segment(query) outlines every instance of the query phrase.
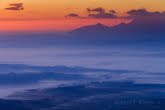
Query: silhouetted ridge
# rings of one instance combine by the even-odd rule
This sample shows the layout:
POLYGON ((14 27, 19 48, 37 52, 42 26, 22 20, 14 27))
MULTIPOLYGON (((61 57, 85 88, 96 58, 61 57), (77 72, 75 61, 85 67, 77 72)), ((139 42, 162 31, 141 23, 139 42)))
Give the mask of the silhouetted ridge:
POLYGON ((121 23, 118 25, 111 27, 109 27, 99 23, 94 25, 84 26, 74 30, 71 32, 73 35, 86 36, 91 36, 112 37, 116 37, 127 36, 132 37, 136 35, 139 36, 147 36, 154 37, 150 35, 155 35, 160 37, 161 36, 165 35, 165 19, 158 17, 153 17, 153 19, 149 19, 144 17, 145 18, 136 18, 129 23, 121 23))

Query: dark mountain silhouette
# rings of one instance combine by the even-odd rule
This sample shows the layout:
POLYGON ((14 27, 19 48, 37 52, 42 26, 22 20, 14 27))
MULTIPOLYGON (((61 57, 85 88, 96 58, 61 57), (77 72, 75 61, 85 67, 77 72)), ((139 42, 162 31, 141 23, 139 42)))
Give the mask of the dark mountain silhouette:
POLYGON ((111 28, 100 23, 94 25, 92 25, 81 27, 72 31, 71 33, 74 34, 90 34, 95 35, 101 34, 105 33, 103 34, 108 33, 109 33, 111 29, 111 28))
MULTIPOLYGON (((106 37, 107 37, 111 39, 113 38, 113 39, 132 38, 164 38, 165 32, 165 19, 164 19, 161 17, 153 17, 152 19, 147 17, 143 17, 139 18, 136 18, 131 22, 127 24, 126 23, 122 23, 118 25, 111 27, 109 27, 99 23, 100 24, 86 26, 82 27, 79 28, 72 31, 71 34, 74 36, 82 36, 83 38, 86 37, 96 37, 94 38, 101 37, 102 39, 106 37)), ((107 38, 106 39, 107 41, 107 38)))
POLYGON ((134 33, 135 35, 138 31, 138 35, 139 33, 144 34, 165 34, 165 19, 158 17, 153 17, 153 19, 150 18, 149 20, 147 17, 142 17, 144 18, 137 18, 135 19, 131 22, 127 24, 122 23, 119 25, 112 27, 111 27, 114 31, 121 32, 134 33))
POLYGON ((84 34, 84 38, 86 35, 86 37, 90 37, 88 36, 93 37, 100 36, 104 36, 108 35, 111 31, 111 28, 100 23, 97 24, 93 25, 92 25, 81 27, 72 31, 71 34, 74 35, 79 35, 83 36, 84 34))

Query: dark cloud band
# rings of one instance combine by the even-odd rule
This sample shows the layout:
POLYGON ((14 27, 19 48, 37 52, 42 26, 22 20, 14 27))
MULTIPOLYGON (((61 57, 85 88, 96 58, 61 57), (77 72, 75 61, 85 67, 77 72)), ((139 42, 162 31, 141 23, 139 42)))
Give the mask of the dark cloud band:
POLYGON ((24 10, 23 3, 12 3, 14 4, 9 4, 9 7, 5 8, 5 10, 24 10))

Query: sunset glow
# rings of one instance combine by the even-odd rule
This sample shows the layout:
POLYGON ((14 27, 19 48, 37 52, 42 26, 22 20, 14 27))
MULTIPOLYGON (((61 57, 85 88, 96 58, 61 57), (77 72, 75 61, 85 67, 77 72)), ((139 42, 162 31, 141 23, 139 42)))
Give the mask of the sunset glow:
POLYGON ((109 10, 114 10, 117 12, 117 16, 126 16, 126 12, 129 10, 136 9, 145 8, 150 11, 159 11, 161 12, 165 10, 164 3, 165 5, 165 1, 161 0, 150 0, 150 2, 142 0, 133 0, 135 1, 129 0, 115 0, 111 1, 103 0, 59 0, 61 1, 53 0, 46 0, 41 2, 41 0, 1 0, 0 3, 1 4, 0 11, 1 15, 0 16, 0 20, 1 25, 0 27, 0 31, 13 31, 18 30, 16 31, 37 30, 47 30, 62 31, 66 31, 82 26, 89 24, 94 24, 99 22, 109 26, 115 25, 121 22, 123 22, 123 19, 105 19, 88 19, 86 18, 88 15, 87 8, 95 8, 100 7, 104 8, 107 13, 108 11, 109 10), (83 17, 86 19, 75 19, 65 18, 65 16, 71 13, 75 13, 79 16, 83 17), (23 9, 19 10, 18 7, 13 6, 10 4, 17 4, 19 3, 23 4, 21 5, 23 9), (9 8, 14 8, 14 11, 13 9, 9 8))
POLYGON ((78 28, 82 26, 96 24, 96 23, 100 23, 104 24, 108 26, 111 26, 116 25, 122 22, 129 22, 129 20, 121 19, 111 19, 113 20, 106 19, 102 20, 94 19, 63 19, 57 19, 53 20, 34 20, 18 21, 20 20, 15 21, 9 20, 11 21, 0 21, 0 31, 54 31, 65 32, 78 28))

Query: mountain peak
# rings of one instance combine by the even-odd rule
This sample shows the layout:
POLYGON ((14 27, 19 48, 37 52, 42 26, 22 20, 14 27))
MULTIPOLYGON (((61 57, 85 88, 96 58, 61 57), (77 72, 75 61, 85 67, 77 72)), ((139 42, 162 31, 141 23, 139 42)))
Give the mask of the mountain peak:
POLYGON ((123 22, 115 26, 111 27, 107 26, 103 24, 99 23, 92 25, 84 26, 74 30, 70 33, 75 34, 76 34, 84 36, 89 36, 87 35, 94 36, 108 36, 112 35, 119 36, 117 35, 124 36, 129 36, 127 35, 133 36, 135 35, 131 35, 136 33, 138 33, 140 37, 140 33, 142 35, 150 36, 152 34, 153 36, 153 34, 157 36, 159 35, 160 36, 165 35, 165 20, 161 18, 155 18, 151 20, 150 19, 140 18, 142 19, 137 19, 133 20, 129 23, 123 23, 123 22))
POLYGON ((100 23, 97 23, 96 26, 106 26, 100 23))
POLYGON ((87 33, 90 34, 88 33, 93 34, 105 33, 109 32, 110 27, 103 25, 105 24, 98 23, 97 24, 85 26, 83 27, 81 27, 72 31, 71 33, 77 34, 78 33, 85 34, 87 33))

